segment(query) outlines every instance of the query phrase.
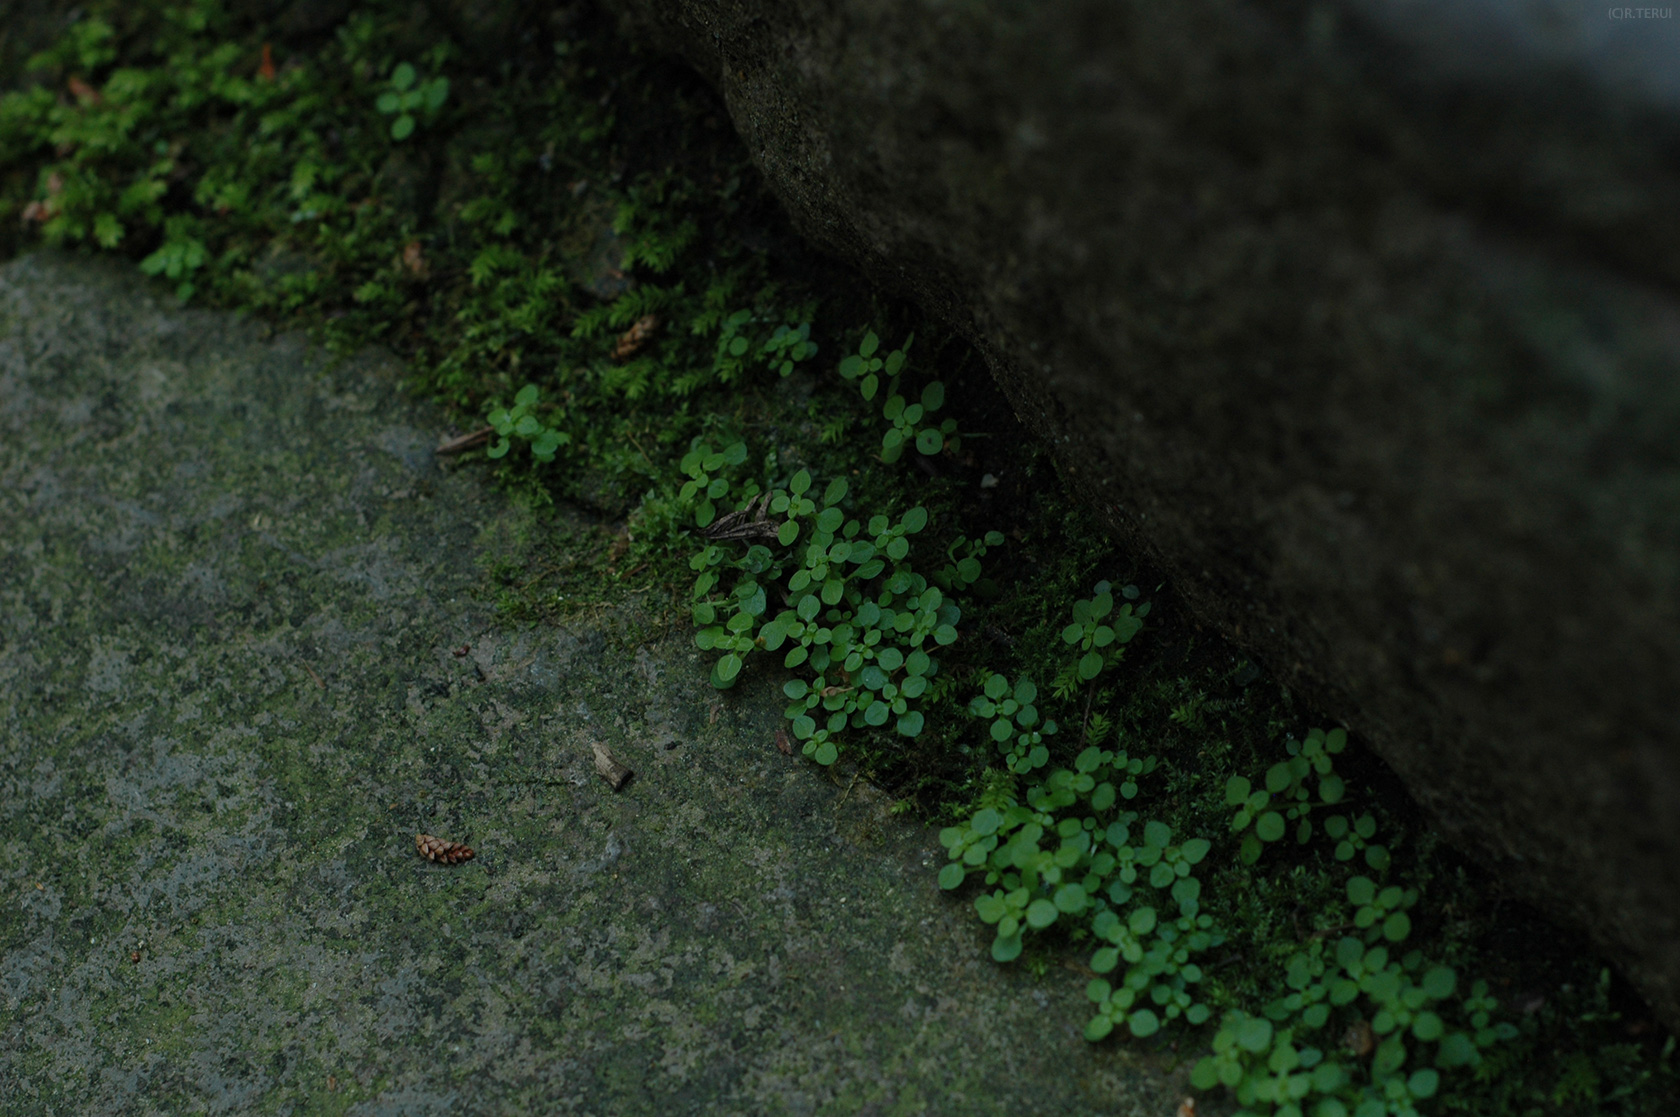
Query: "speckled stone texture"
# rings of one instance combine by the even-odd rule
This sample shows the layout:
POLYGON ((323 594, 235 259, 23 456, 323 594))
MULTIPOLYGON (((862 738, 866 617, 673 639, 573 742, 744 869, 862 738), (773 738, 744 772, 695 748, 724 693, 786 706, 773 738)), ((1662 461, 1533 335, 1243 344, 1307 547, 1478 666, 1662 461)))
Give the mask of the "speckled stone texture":
POLYGON ((1382 753, 1446 832, 1537 905, 1588 933, 1680 1028, 1680 274, 1680 20, 1627 18, 1632 7, 1488 0, 691 0, 606 0, 644 40, 684 56, 720 91, 742 140, 806 237, 944 318, 978 345, 1022 418, 1055 445, 1069 476, 1132 553, 1151 555, 1202 616, 1382 753))
POLYGON ((1042 979, 989 962, 985 932, 965 903, 938 893, 934 836, 888 815, 880 796, 776 751, 777 679, 716 697, 681 626, 642 644, 621 634, 663 628, 634 599, 557 627, 503 628, 474 593, 486 555, 506 556, 534 531, 576 526, 512 507, 473 470, 441 472, 429 451, 443 433, 435 416, 399 396, 389 358, 331 362, 294 337, 271 340, 229 316, 180 309, 120 266, 35 254, 0 267, 0 903, 0 1112, 10 1115, 274 1114, 1171 1114, 1184 1085, 1167 1056, 1083 1042, 1083 977, 1055 968, 1042 979), (473 845, 476 859, 450 869, 415 852, 417 831, 473 845), (638 773, 618 795, 594 772, 590 745, 600 740, 638 773))

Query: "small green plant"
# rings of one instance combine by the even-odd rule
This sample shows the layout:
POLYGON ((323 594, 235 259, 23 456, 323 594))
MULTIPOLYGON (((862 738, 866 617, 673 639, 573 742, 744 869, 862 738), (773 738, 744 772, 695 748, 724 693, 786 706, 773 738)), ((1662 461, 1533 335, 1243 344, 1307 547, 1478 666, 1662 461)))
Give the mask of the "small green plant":
MULTIPOLYGON (((1308 843, 1313 832, 1310 816, 1314 808, 1340 804, 1346 793, 1345 781, 1335 773, 1332 758, 1346 747, 1346 732, 1338 727, 1326 733, 1318 729, 1310 730, 1305 741, 1288 741, 1289 757, 1266 770, 1263 789, 1256 789, 1245 776, 1232 776, 1226 787, 1226 803, 1238 808, 1230 823, 1233 833, 1244 833, 1239 854, 1244 863, 1251 864, 1259 859, 1265 843, 1279 841, 1292 831, 1299 845, 1308 843)), ((1337 841, 1336 859, 1349 861, 1357 850, 1363 850, 1367 864, 1380 872, 1391 860, 1385 846, 1368 843, 1375 833, 1375 821, 1368 813, 1355 819, 1338 814, 1323 820, 1324 831, 1337 841)))
POLYGON ((1005 675, 986 673, 982 677, 983 693, 972 698, 968 711, 978 718, 990 720, 989 735, 1003 754, 1009 770, 1020 775, 1045 766, 1050 758, 1046 739, 1058 732, 1055 721, 1042 719, 1035 705, 1038 695, 1037 688, 1030 679, 1022 678, 1011 687, 1005 675))
POLYGON ((488 457, 496 460, 507 455, 515 438, 528 442, 534 460, 543 463, 552 462, 559 448, 571 442, 570 434, 547 425, 533 413, 541 395, 536 385, 527 384, 517 393, 512 408, 505 408, 494 402, 486 418, 498 438, 486 451, 488 457))
POLYGON ((763 322, 765 316, 743 308, 722 319, 712 371, 720 381, 727 383, 742 377, 751 362, 763 363, 784 378, 790 376, 798 365, 816 354, 818 347, 810 338, 811 326, 808 320, 795 325, 779 324, 755 349, 753 328, 763 322))
POLYGON ((379 94, 375 105, 382 114, 393 117, 390 127, 391 138, 401 142, 415 132, 418 120, 432 121, 447 99, 449 92, 449 80, 441 75, 422 80, 414 66, 405 61, 395 65, 387 81, 387 88, 379 94))
POLYGON ((1092 680, 1107 667, 1118 661, 1124 647, 1140 629, 1150 607, 1148 602, 1134 608, 1130 602, 1140 595, 1136 586, 1125 586, 1121 594, 1129 599, 1116 614, 1110 585, 1106 581, 1097 583, 1093 597, 1076 603, 1073 609, 1073 621, 1063 630, 1062 639, 1067 644, 1077 646, 1083 654, 1075 665, 1075 674, 1080 683, 1092 680))
POLYGON ((900 379, 914 335, 907 338, 903 346, 882 358, 877 356, 880 340, 872 330, 862 338, 857 354, 842 359, 838 370, 844 379, 857 381, 860 393, 866 401, 873 400, 880 387, 883 375, 887 378, 886 398, 881 414, 889 425, 882 439, 881 461, 891 464, 899 460, 906 446, 914 445, 923 456, 933 456, 948 447, 954 452, 961 448, 955 419, 947 419, 936 426, 924 421, 944 406, 944 385, 938 381, 929 382, 921 391, 918 402, 910 403, 899 390, 900 379))
POLYGON ((197 288, 190 277, 207 262, 208 254, 205 245, 196 235, 196 221, 186 216, 172 216, 167 220, 164 244, 143 259, 139 266, 143 273, 154 276, 161 275, 176 282, 176 295, 179 301, 188 302, 197 288))
POLYGON ((1492 1021, 1496 1002, 1488 995, 1486 983, 1479 980, 1455 1011, 1461 1025, 1452 1024, 1457 976, 1452 968, 1430 963, 1417 949, 1397 957, 1393 953, 1412 933, 1407 910, 1417 903, 1418 891, 1394 886, 1380 888, 1366 876, 1354 876, 1345 887, 1357 935, 1342 936, 1331 952, 1321 936, 1290 957, 1285 968, 1286 992, 1266 1005, 1258 1016, 1233 1007, 1225 1013, 1210 1055, 1197 1062, 1191 1083, 1204 1090, 1222 1085, 1232 1091, 1247 1117, 1418 1117, 1417 1103, 1436 1095, 1443 1071, 1480 1064, 1484 1049, 1518 1035, 1513 1025, 1492 1021), (1419 1066, 1432 1050, 1431 1066, 1419 1066))
MULTIPOLYGON (((1193 958, 1225 940, 1201 905, 1202 884, 1193 872, 1213 847, 1205 838, 1174 842, 1171 827, 1155 819, 1139 825, 1139 814, 1122 806, 1139 795, 1138 779, 1154 770, 1156 760, 1087 744, 1068 767, 1054 769, 1025 789, 1023 804, 1006 790, 960 825, 945 828, 940 836, 950 859, 938 877, 942 888, 956 889, 977 874, 989 889, 974 900, 980 920, 997 928, 991 952, 996 961, 1009 962, 1022 954, 1023 936, 1061 925, 1100 943, 1089 963, 1096 975, 1086 990, 1096 1009, 1084 1033, 1095 1042, 1123 1025, 1133 1036, 1147 1037, 1178 1017, 1196 1025, 1210 1018, 1212 1009, 1197 996, 1203 973, 1193 958)), ((1037 688, 1026 678, 1011 685, 1005 675, 982 673, 983 692, 969 703, 969 712, 984 722, 1014 778, 1046 768, 1056 723, 1039 715, 1037 688)), ((1077 601, 1063 640, 1079 648, 1082 657, 1068 672, 1090 682, 1113 660, 1102 650, 1131 639, 1142 623, 1129 605, 1119 628, 1100 624, 1114 609, 1109 584, 1103 581, 1090 599, 1077 601), (1098 657, 1089 673, 1080 669, 1094 651, 1098 657)))

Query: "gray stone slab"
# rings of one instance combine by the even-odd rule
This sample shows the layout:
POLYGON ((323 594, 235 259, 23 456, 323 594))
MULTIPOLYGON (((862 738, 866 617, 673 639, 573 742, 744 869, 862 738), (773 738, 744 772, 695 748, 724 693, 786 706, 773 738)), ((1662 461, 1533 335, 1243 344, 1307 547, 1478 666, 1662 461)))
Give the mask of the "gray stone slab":
POLYGON ((505 628, 475 594, 481 563, 537 524, 470 471, 441 472, 428 451, 441 433, 438 416, 400 397, 388 357, 342 362, 224 315, 177 309, 118 266, 37 254, 0 266, 0 842, 0 1110, 8 1114, 939 1113, 1171 1114, 1183 1087, 1169 1055, 1085 1044, 1080 977, 998 969, 968 906, 937 892, 933 835, 889 815, 881 797, 777 752, 775 679, 718 698, 680 626, 640 646, 621 636, 651 621, 634 600, 559 627, 505 628), (415 855, 417 830, 474 845, 476 860, 445 869, 415 855), (639 774, 617 795, 592 771, 591 743, 604 742, 639 774))

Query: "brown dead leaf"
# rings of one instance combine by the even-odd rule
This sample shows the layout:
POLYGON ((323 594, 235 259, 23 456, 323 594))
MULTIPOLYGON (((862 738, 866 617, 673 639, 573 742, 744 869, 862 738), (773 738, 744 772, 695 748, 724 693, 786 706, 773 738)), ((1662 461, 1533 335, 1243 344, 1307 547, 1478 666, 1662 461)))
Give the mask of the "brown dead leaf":
POLYGON ((71 76, 67 82, 70 93, 79 101, 88 105, 98 105, 102 99, 101 94, 79 76, 71 76))
POLYGON ((257 73, 260 79, 271 82, 275 80, 277 72, 273 58, 271 44, 266 42, 262 45, 260 62, 257 73))
POLYGON ((1175 1117, 1195 1117, 1196 1107, 1194 1099, 1190 1097, 1185 1097, 1179 1104, 1176 1110, 1175 1117))
POLYGON ((417 240, 412 240, 404 246, 402 253, 402 268, 412 277, 418 279, 426 279, 429 275, 429 265, 423 254, 421 243, 417 240))
POLYGON ((622 360, 632 355, 644 346, 658 327, 660 321, 657 315, 649 314, 639 319, 618 338, 611 354, 613 360, 622 360))
POLYGON ((793 752, 789 738, 784 728, 779 727, 776 731, 774 740, 777 749, 784 755, 791 756, 793 752))

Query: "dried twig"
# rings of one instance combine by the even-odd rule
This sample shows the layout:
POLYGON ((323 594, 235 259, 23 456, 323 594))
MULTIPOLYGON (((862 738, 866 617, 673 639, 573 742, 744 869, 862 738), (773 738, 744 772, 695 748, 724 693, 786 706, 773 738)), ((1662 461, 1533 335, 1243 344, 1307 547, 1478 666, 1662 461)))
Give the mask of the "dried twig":
POLYGON ((440 455, 448 455, 463 452, 487 443, 494 432, 493 427, 485 426, 469 433, 447 441, 436 447, 434 453, 440 455))

